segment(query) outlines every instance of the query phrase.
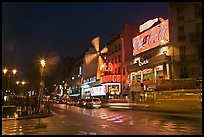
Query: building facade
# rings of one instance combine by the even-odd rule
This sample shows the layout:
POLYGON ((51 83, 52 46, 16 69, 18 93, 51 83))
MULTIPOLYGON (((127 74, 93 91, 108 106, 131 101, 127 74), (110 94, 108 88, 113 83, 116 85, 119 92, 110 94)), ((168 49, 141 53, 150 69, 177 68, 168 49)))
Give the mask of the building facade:
POLYGON ((129 75, 127 71, 127 67, 132 59, 132 38, 137 35, 139 27, 139 25, 135 24, 124 24, 124 25, 120 32, 112 36, 111 36, 106 45, 108 49, 108 53, 107 60, 113 64, 112 73, 112 74, 119 75, 120 75, 120 88, 121 93, 119 94, 118 94, 117 98, 121 98, 128 97, 129 95, 129 75))
POLYGON ((67 90, 69 98, 76 99, 82 98, 81 97, 81 91, 82 93, 81 86, 82 82, 83 70, 83 60, 84 58, 82 57, 78 59, 72 66, 71 72, 70 73, 70 77, 68 79, 68 90, 67 90))
POLYGON ((194 78, 201 77, 202 75, 202 2, 169 2, 169 10, 168 8, 169 15, 170 45, 172 49, 172 78, 194 78))
POLYGON ((168 19, 164 20, 163 18, 157 18, 149 20, 143 24, 140 25, 140 32, 137 36, 133 37, 133 50, 132 54, 133 58, 132 63, 128 66, 128 70, 130 74, 130 99, 134 102, 141 102, 144 97, 144 90, 151 88, 151 86, 158 82, 162 80, 169 79, 171 78, 170 63, 171 65, 171 54, 169 44, 169 21, 168 19))

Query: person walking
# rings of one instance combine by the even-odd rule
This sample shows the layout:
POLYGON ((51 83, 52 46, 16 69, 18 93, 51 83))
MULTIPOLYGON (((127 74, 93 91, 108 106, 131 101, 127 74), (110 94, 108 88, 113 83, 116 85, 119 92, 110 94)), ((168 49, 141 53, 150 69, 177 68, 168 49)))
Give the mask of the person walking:
POLYGON ((29 94, 27 92, 26 97, 25 103, 26 107, 26 115, 28 115, 29 103, 30 105, 29 100, 29 94))

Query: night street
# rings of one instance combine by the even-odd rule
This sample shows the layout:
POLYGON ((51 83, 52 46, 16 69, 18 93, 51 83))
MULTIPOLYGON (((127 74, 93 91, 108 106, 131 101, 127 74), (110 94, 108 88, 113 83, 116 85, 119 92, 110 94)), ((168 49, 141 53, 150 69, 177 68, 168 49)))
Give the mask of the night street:
POLYGON ((2 134, 5 135, 68 135, 202 135, 202 115, 192 117, 183 115, 170 114, 166 113, 141 111, 132 110, 110 109, 106 108, 96 109, 91 109, 83 108, 61 104, 55 104, 55 109, 54 116, 45 118, 41 118, 42 127, 38 127, 39 119, 17 120, 12 120, 2 121, 2 134))
POLYGON ((2 97, 2 135, 202 135, 202 20, 202 2, 118 2, 19 2, 5 2, 2 5, 2 97))

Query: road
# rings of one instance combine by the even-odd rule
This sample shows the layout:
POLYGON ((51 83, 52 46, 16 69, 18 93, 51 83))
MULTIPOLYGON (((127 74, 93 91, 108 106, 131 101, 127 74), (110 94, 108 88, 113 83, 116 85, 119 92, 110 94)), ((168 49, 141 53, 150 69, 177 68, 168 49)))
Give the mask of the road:
POLYGON ((81 107, 70 106, 63 104, 54 104, 54 116, 49 117, 40 119, 40 125, 39 123, 39 119, 13 120, 2 121, 2 135, 202 135, 202 114, 197 116, 192 117, 187 115, 182 115, 159 112, 139 111, 134 110, 110 109, 107 108, 95 109, 79 108, 81 107))

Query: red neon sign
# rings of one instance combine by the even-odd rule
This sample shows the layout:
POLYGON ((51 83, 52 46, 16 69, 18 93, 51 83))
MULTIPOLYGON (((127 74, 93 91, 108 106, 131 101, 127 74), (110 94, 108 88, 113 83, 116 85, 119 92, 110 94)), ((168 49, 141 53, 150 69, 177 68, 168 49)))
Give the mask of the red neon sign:
POLYGON ((168 42, 169 40, 169 32, 168 19, 167 19, 156 26, 133 38, 133 56, 135 56, 140 53, 148 50, 158 46, 162 44, 165 44, 160 40, 165 40, 163 41, 168 42))
POLYGON ((108 63, 104 63, 101 68, 102 72, 112 72, 113 70, 113 64, 109 62, 108 63))
POLYGON ((100 80, 100 83, 105 83, 112 82, 116 82, 120 83, 121 82, 120 78, 121 80, 120 75, 104 75, 106 76, 102 76, 100 80))

